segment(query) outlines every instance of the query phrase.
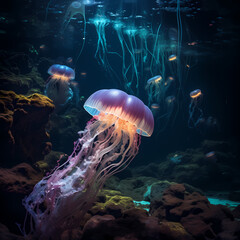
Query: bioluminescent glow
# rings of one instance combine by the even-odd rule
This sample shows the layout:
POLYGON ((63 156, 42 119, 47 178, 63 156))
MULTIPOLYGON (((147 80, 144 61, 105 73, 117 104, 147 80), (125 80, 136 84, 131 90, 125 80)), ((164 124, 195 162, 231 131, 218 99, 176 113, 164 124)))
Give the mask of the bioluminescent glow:
POLYGON ((114 89, 108 90, 100 90, 91 95, 87 100, 84 105, 85 110, 94 118, 88 122, 84 131, 79 132, 80 138, 75 142, 73 152, 65 163, 55 169, 50 175, 43 178, 40 182, 35 185, 34 189, 30 195, 24 199, 23 203, 30 217, 30 227, 31 231, 27 236, 26 232, 24 236, 43 240, 58 239, 64 231, 79 227, 81 220, 92 205, 98 192, 103 186, 106 180, 114 174, 126 168, 137 154, 139 149, 140 141, 140 135, 148 137, 152 135, 154 126, 154 120, 150 109, 140 100, 136 97, 129 95, 122 91, 114 89))
POLYGON ((106 71, 109 71, 109 68, 111 68, 110 64, 109 64, 107 56, 108 52, 106 36, 105 31, 106 26, 109 24, 109 20, 103 15, 98 16, 98 14, 95 18, 90 20, 91 23, 95 26, 98 37, 97 48, 95 53, 95 57, 100 65, 102 65, 106 71))
POLYGON ((57 108, 60 106, 65 104, 73 98, 73 92, 70 86, 70 81, 74 79, 75 77, 75 73, 73 69, 69 67, 64 65, 54 64, 48 70, 48 74, 50 74, 51 75, 48 80, 46 84, 46 87, 45 92, 48 97, 53 100, 53 102, 57 108))
POLYGON ((196 89, 196 90, 190 92, 190 95, 191 101, 189 105, 189 117, 188 124, 189 128, 193 128, 197 126, 199 123, 199 122, 203 117, 203 111, 200 106, 200 105, 202 98, 202 93, 200 89, 196 89))
POLYGON ((64 33, 64 32, 68 26, 73 17, 79 15, 83 17, 83 24, 84 22, 83 31, 83 39, 82 46, 78 55, 77 58, 76 63, 84 48, 86 36, 86 24, 85 11, 85 7, 84 0, 77 0, 79 1, 74 1, 69 5, 65 14, 62 26, 61 32, 64 33))

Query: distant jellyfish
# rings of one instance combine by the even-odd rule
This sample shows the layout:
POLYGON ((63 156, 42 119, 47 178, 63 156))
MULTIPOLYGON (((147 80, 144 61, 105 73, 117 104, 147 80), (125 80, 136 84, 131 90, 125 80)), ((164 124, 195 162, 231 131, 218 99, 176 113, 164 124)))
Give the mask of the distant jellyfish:
POLYGON ((217 161, 217 157, 215 151, 212 151, 205 154, 205 160, 207 160, 211 163, 216 163, 217 161))
POLYGON ((189 128, 193 128, 197 126, 198 126, 199 122, 203 119, 203 112, 201 108, 200 107, 200 103, 202 99, 202 93, 200 89, 196 89, 196 90, 190 92, 190 96, 191 100, 189 107, 189 117, 188 124, 189 128))
MULTIPOLYGON (((73 1, 69 6, 64 17, 62 28, 62 33, 64 33, 64 32, 68 26, 72 18, 77 15, 81 15, 83 18, 84 25, 83 30, 83 41, 82 46, 77 58, 76 63, 78 60, 78 59, 82 52, 85 44, 86 25, 85 10, 85 5, 87 5, 89 4, 85 2, 87 1, 79 0, 77 1, 73 1)), ((90 2, 92 2, 91 0, 90 2)))
POLYGON ((170 40, 173 41, 175 41, 176 42, 178 38, 178 32, 176 28, 170 28, 168 31, 168 35, 170 40))
POLYGON ((80 15, 84 18, 85 21, 85 3, 84 5, 83 1, 73 1, 69 6, 67 10, 64 18, 63 27, 63 31, 64 31, 70 22, 73 17, 79 14, 80 15))
POLYGON ((157 75, 149 79, 148 80, 145 89, 147 90, 148 96, 148 105, 149 105, 153 102, 158 102, 159 98, 159 95, 161 91, 161 87, 162 77, 161 75, 157 75))
POLYGON ((70 86, 70 81, 74 79, 75 77, 75 73, 73 69, 69 67, 64 65, 54 64, 48 70, 48 74, 52 75, 48 79, 46 86, 46 88, 45 92, 48 97, 53 100, 53 102, 57 108, 62 105, 66 104, 67 102, 73 98, 73 92, 70 86))
POLYGON ((169 56, 168 59, 170 61, 175 61, 177 58, 178 57, 174 54, 173 54, 169 56))
POLYGON ((167 99, 165 99, 166 105, 166 111, 165 109, 166 115, 166 119, 167 117, 168 121, 171 116, 173 112, 174 108, 174 104, 176 100, 176 97, 172 95, 165 98, 167 99))
POLYGON ((72 57, 68 57, 66 60, 67 64, 72 64, 73 62, 73 61, 72 57))
POLYGON ((159 104, 155 103, 154 102, 151 106, 151 110, 154 116, 156 116, 158 113, 160 108, 159 104))

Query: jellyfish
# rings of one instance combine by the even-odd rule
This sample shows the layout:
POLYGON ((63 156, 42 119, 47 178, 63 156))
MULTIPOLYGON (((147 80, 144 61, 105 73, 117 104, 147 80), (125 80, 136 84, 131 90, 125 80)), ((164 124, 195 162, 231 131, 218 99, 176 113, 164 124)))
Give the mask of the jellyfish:
POLYGON ((154 121, 153 116, 149 108, 139 99, 120 90, 115 89, 105 90, 94 92, 86 101, 83 108, 94 117, 87 124, 85 130, 79 132, 80 138, 75 142, 73 152, 69 157, 66 162, 59 166, 50 174, 36 184, 31 194, 24 199, 23 203, 30 217, 31 232, 28 234, 41 240, 56 239, 60 239, 61 234, 66 230, 75 228, 79 226, 80 221, 92 205, 98 192, 103 186, 107 178, 124 169, 129 165, 138 152, 140 143, 140 136, 151 137, 154 127, 154 121))
POLYGON ((199 105, 202 99, 202 93, 200 89, 196 89, 196 90, 190 92, 190 96, 191 100, 189 107, 189 117, 188 124, 189 128, 193 128, 197 126, 203 117, 203 112, 199 105))
POLYGON ((91 21, 95 26, 97 33, 98 37, 97 48, 95 53, 95 57, 100 65, 104 66, 104 67, 108 72, 108 69, 110 65, 108 62, 107 55, 108 52, 105 31, 106 26, 109 24, 109 20, 104 16, 103 15, 101 16, 97 16, 93 19, 91 21))
POLYGON ((83 18, 84 25, 83 34, 83 41, 81 49, 77 57, 77 61, 83 50, 85 43, 86 26, 85 9, 85 5, 87 5, 87 2, 85 1, 80 0, 78 1, 73 1, 69 6, 64 17, 64 19, 62 28, 62 32, 63 34, 65 30, 73 17, 77 15, 81 15, 83 18))
POLYGON ((63 31, 64 31, 70 22, 73 17, 79 14, 83 17, 85 23, 85 5, 83 1, 73 1, 69 6, 64 17, 63 26, 63 31))
POLYGON ((148 80, 145 89, 147 90, 148 96, 148 105, 149 105, 153 102, 159 102, 159 97, 161 93, 161 83, 163 80, 161 75, 156 75, 148 80))
POLYGON ((156 116, 158 113, 160 109, 160 108, 159 104, 155 103, 154 102, 151 106, 151 110, 154 116, 156 116))
POLYGON ((48 70, 48 74, 50 74, 51 75, 47 81, 45 92, 45 93, 49 98, 53 100, 53 102, 57 108, 60 106, 65 104, 70 101, 73 97, 73 92, 70 86, 70 81, 74 79, 75 77, 75 73, 73 69, 69 67, 64 65, 54 64, 48 70))
POLYGON ((156 102, 161 105, 162 104, 164 104, 165 99, 168 92, 168 90, 172 83, 174 79, 172 78, 166 78, 168 79, 164 81, 161 75, 156 75, 148 80, 145 89, 147 90, 148 96, 148 103, 149 107, 153 102, 156 102))
POLYGON ((136 82, 136 89, 138 94, 139 88, 139 81, 138 66, 138 62, 136 58, 135 49, 137 48, 136 37, 137 29, 134 27, 132 26, 130 27, 123 32, 128 36, 128 44, 126 40, 125 42, 126 48, 130 55, 131 61, 131 62, 127 69, 126 68, 125 77, 130 69, 132 69, 131 73, 132 75, 131 79, 128 83, 127 86, 129 89, 133 89, 131 87, 135 76, 136 82))
POLYGON ((177 58, 178 57, 174 54, 173 54, 169 56, 168 59, 170 62, 173 61, 175 61, 177 58))
POLYGON ((120 21, 115 21, 113 26, 117 34, 118 39, 121 47, 122 53, 122 74, 124 81, 124 85, 125 89, 128 89, 129 85, 129 83, 128 79, 126 75, 127 71, 126 70, 126 57, 124 43, 123 28, 126 26, 120 21))
POLYGON ((176 97, 172 95, 165 97, 165 103, 162 108, 162 111, 160 113, 158 119, 157 117, 158 125, 158 131, 159 133, 165 130, 170 123, 174 121, 174 115, 173 115, 176 98, 176 97))

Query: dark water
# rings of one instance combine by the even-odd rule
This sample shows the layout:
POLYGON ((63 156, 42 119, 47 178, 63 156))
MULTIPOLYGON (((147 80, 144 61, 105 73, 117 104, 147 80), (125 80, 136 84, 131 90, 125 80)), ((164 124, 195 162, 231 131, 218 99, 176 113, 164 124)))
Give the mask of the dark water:
MULTIPOLYGON (((49 133, 53 151, 71 154, 73 147, 73 142, 78 138, 77 131, 84 129, 86 122, 92 117, 83 110, 84 101, 97 90, 117 88, 138 97, 154 112, 155 126, 153 134, 150 138, 142 137, 139 153, 130 166, 131 171, 139 167, 170 161, 168 156, 178 151, 184 156, 186 149, 196 149, 203 154, 213 151, 228 155, 226 159, 239 159, 239 135, 240 131, 239 96, 239 14, 237 1, 199 0, 168 1, 136 0, 104 0, 100 1, 85 0, 85 9, 76 10, 71 6, 72 2, 63 0, 17 1, 11 0, 0 3, 0 29, 1 73, 9 69, 15 74, 27 75, 34 66, 41 78, 41 85, 33 82, 25 88, 1 77, 0 90, 12 90, 19 94, 27 95, 36 92, 46 95, 48 68, 53 64, 67 65, 75 70, 75 79, 71 85, 73 96, 55 110, 50 124, 45 127, 49 133), (215 142, 225 142, 229 149, 214 147, 201 148, 203 140, 215 142), (148 79, 161 74, 162 82, 157 85, 147 83, 148 79), (24 66, 25 62, 21 60, 12 61, 13 56, 23 53, 30 66, 24 66), (189 93, 196 89, 202 90, 199 99, 191 99, 189 93), (66 116, 70 116, 72 125, 58 123, 66 116), (194 107, 193 115, 188 114, 191 101, 194 107), (174 61, 169 61, 170 54, 178 58, 174 61), (151 104, 158 104, 156 109, 151 109, 151 104), (173 82, 167 82, 168 77, 173 77, 173 82), (173 102, 167 102, 168 97, 173 97, 173 102), (122 24, 116 31, 116 24, 122 24), (65 15, 70 8, 70 15, 65 15)), ((218 178, 222 186, 219 190, 218 184, 212 184, 212 189, 204 189, 220 191, 239 190, 240 181, 228 177, 218 178)), ((240 166, 230 162, 223 166, 230 170, 227 174, 240 166)), ((204 188, 200 180, 186 181, 197 187, 204 188)), ((129 169, 119 175, 120 178, 132 176, 129 169)), ((219 176, 228 171, 220 169, 219 176)), ((5 152, 2 157, 8 157, 5 152)), ((162 180, 163 176, 157 176, 162 180)))

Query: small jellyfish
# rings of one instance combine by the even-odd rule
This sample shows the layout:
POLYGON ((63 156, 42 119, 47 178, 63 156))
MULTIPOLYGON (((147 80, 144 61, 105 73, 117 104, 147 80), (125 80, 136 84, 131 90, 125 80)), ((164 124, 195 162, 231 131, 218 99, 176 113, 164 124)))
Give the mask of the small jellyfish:
POLYGON ((169 56, 168 59, 170 61, 175 61, 177 58, 178 57, 174 54, 173 54, 169 56))
POLYGON ((63 31, 64 31, 73 17, 79 14, 83 16, 85 22, 85 4, 81 1, 73 1, 69 6, 67 10, 64 18, 63 27, 63 31))
POLYGON ((155 103, 154 102, 151 106, 151 109, 159 109, 160 108, 159 104, 155 103))
POLYGON ((200 103, 202 99, 202 93, 200 89, 196 89, 196 90, 190 92, 190 96, 191 100, 189 107, 189 117, 188 124, 189 128, 192 128, 196 127, 203 118, 203 112, 201 108, 200 107, 200 103))
POLYGON ((67 63, 70 64, 74 61, 73 60, 72 57, 68 57, 66 60, 67 63))
POLYGON ((173 41, 175 41, 176 42, 178 38, 178 32, 176 28, 170 28, 168 31, 168 35, 170 40, 173 41))
POLYGON ((80 0, 78 1, 73 1, 69 6, 66 12, 63 23, 62 27, 62 31, 60 32, 64 33, 65 30, 68 26, 72 18, 77 15, 81 15, 83 18, 84 27, 83 28, 83 39, 82 46, 78 55, 76 62, 78 61, 78 59, 82 52, 85 44, 85 42, 86 36, 85 38, 86 32, 86 26, 85 9, 85 5, 88 5, 83 2, 85 1, 80 0))
POLYGON ((48 70, 48 74, 52 75, 48 79, 46 86, 46 88, 45 92, 48 97, 53 100, 53 102, 57 108, 62 105, 66 104, 69 100, 71 100, 73 96, 73 92, 70 86, 70 81, 74 79, 75 77, 75 73, 73 69, 69 67, 64 65, 54 64, 48 70))
POLYGON ((159 102, 159 98, 161 95, 161 91, 162 89, 161 84, 163 80, 161 75, 156 75, 148 80, 145 89, 147 90, 148 96, 148 105, 150 106, 151 103, 155 101, 155 102, 159 102))
POLYGON ((205 159, 209 160, 209 162, 211 162, 216 163, 217 161, 217 159, 215 151, 212 151, 205 154, 205 159))
POLYGON ((155 103, 154 102, 151 106, 151 110, 154 116, 156 116, 158 113, 160 108, 159 104, 155 103))
POLYGON ((172 95, 167 97, 166 98, 165 100, 166 104, 166 108, 165 113, 166 111, 166 115, 167 123, 170 119, 170 116, 171 118, 173 112, 176 99, 176 97, 172 95))

